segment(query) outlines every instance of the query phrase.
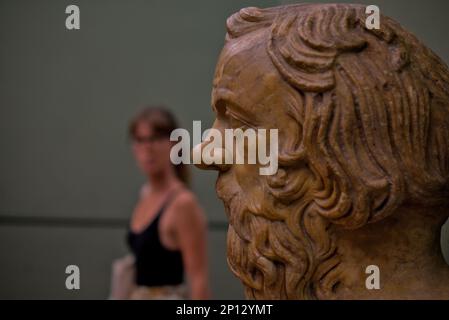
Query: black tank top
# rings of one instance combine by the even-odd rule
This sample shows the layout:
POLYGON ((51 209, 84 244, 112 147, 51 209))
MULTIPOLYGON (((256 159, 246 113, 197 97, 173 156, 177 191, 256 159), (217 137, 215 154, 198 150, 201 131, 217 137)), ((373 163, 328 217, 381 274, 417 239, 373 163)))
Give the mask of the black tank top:
POLYGON ((136 277, 136 285, 150 286, 177 285, 183 283, 184 270, 181 252, 178 250, 170 250, 165 248, 160 241, 159 230, 159 222, 164 211, 167 206, 177 193, 175 191, 165 202, 159 210, 152 222, 142 231, 138 233, 133 232, 129 227, 127 239, 130 247, 135 257, 136 277))

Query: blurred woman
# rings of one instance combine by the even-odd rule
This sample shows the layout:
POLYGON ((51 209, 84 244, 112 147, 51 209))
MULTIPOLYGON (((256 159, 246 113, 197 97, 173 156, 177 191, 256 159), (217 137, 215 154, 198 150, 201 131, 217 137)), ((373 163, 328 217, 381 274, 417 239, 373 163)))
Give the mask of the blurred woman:
POLYGON ((194 195, 188 188, 188 169, 184 164, 174 165, 170 159, 170 149, 176 142, 170 141, 170 133, 179 127, 173 115, 166 109, 159 107, 147 107, 134 117, 129 126, 129 134, 132 141, 132 151, 138 166, 147 179, 147 183, 143 186, 140 198, 133 212, 129 227, 128 238, 128 243, 134 255, 135 271, 135 286, 130 295, 130 299, 205 299, 209 298, 208 273, 206 250, 206 223, 203 211, 200 207, 194 195), (187 290, 183 274, 187 275, 190 290, 187 290))

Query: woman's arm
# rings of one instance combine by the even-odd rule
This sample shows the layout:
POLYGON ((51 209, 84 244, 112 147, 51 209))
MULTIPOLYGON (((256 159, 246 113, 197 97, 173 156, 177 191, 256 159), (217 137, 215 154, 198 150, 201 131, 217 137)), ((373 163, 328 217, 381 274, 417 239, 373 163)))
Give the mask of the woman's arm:
POLYGON ((176 233, 180 249, 182 253, 184 266, 191 285, 191 299, 210 299, 208 279, 207 252, 206 240, 207 234, 207 224, 203 212, 194 196, 191 192, 184 192, 176 198, 174 205, 174 210, 176 210, 176 233))

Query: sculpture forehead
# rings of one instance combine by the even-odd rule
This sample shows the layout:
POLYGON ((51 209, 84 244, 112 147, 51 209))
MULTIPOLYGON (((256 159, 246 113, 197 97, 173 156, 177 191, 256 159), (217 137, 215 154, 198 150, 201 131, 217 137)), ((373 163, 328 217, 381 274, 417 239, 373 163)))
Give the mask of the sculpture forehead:
POLYGON ((250 107, 256 108, 258 104, 270 97, 281 94, 281 88, 287 86, 271 61, 266 50, 267 36, 267 30, 260 30, 238 38, 229 40, 224 47, 220 55, 216 68, 213 85, 212 100, 213 106, 217 98, 222 98, 221 93, 226 92, 232 95, 232 98, 238 99, 237 103, 248 110, 250 107))

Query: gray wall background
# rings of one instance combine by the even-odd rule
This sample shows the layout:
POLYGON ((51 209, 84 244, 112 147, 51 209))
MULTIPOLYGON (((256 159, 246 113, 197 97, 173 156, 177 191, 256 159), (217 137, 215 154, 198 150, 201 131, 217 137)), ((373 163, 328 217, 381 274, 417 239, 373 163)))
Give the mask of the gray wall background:
MULTIPOLYGON (((108 297, 111 261, 127 252, 124 240, 126 223, 137 197, 138 189, 143 181, 134 165, 126 139, 127 122, 142 104, 165 103, 175 111, 182 125, 190 131, 193 120, 202 120, 204 130, 212 125, 213 115, 210 106, 211 82, 216 61, 224 41, 226 17, 244 6, 268 7, 293 1, 261 1, 215 0, 175 1, 59 0, 49 1, 0 0, 0 299, 15 299, 22 298, 103 299, 108 297), (65 266, 75 264, 81 268, 81 291, 65 290, 65 266), (81 12, 81 30, 70 31, 65 28, 65 7, 70 4, 79 5, 81 12)), ((206 212, 210 224, 208 245, 209 251, 210 277, 214 298, 242 299, 243 295, 241 284, 228 270, 225 257, 226 217, 214 190, 216 173, 193 170, 193 188, 206 212)), ((405 1, 357 1, 361 3, 378 5, 383 13, 393 17, 414 33, 448 63, 449 59, 448 25, 449 1, 405 1)))

